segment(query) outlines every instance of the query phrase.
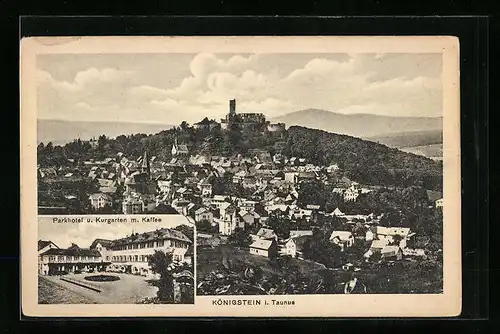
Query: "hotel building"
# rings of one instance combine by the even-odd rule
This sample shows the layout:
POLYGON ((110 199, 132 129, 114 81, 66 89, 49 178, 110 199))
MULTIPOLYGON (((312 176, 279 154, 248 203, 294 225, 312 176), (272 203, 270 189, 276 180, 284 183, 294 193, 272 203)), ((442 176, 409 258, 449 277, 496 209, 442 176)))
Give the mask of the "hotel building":
POLYGON ((69 273, 106 271, 127 273, 147 276, 153 275, 147 259, 157 251, 162 251, 166 253, 171 253, 175 262, 190 262, 188 249, 193 242, 185 235, 179 231, 167 228, 157 229, 158 230, 142 233, 134 233, 124 238, 114 240, 96 239, 89 248, 84 249, 74 245, 66 249, 52 248, 39 255, 39 275, 56 275, 64 272, 69 273))

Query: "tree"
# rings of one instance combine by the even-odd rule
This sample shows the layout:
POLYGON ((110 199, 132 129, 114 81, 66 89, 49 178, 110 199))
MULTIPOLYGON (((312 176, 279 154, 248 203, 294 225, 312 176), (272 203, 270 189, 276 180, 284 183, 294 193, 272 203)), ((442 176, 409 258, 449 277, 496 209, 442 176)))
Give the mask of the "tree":
POLYGON ((304 256, 309 259, 323 264, 328 267, 332 268, 337 266, 341 260, 341 250, 339 246, 334 244, 329 241, 329 235, 321 229, 314 229, 312 238, 308 239, 304 246, 304 256))
POLYGON ((196 221, 196 225, 197 231, 202 232, 211 233, 216 232, 216 228, 213 227, 211 223, 207 220, 202 220, 197 222, 196 221))
POLYGON ((268 218, 266 222, 266 223, 269 227, 269 228, 273 229, 277 236, 282 239, 288 239, 290 235, 291 221, 287 218, 289 217, 282 216, 278 216, 274 213, 272 213, 268 218))
POLYGON ((158 289, 157 296, 159 300, 163 303, 174 303, 174 282, 173 273, 169 266, 172 262, 173 258, 172 254, 159 251, 155 250, 154 254, 148 258, 148 262, 153 272, 159 274, 160 278, 158 282, 158 289))
POLYGON ((185 121, 183 121, 180 125, 181 130, 183 131, 187 131, 188 127, 189 129, 189 124, 185 121))
POLYGON ((105 145, 107 144, 108 140, 106 136, 106 135, 102 134, 104 135, 100 135, 98 139, 98 148, 101 150, 103 150, 105 145))
POLYGON ((181 232, 192 241, 194 241, 194 228, 187 225, 183 224, 175 227, 173 229, 181 232))

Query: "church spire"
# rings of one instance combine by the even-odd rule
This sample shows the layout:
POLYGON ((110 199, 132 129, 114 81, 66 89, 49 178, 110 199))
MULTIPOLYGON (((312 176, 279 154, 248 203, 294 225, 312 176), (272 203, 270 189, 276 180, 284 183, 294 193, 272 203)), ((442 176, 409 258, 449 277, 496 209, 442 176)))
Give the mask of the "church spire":
POLYGON ((145 151, 142 161, 142 167, 141 165, 142 172, 148 173, 149 175, 150 171, 150 167, 149 160, 147 153, 147 151, 145 151))

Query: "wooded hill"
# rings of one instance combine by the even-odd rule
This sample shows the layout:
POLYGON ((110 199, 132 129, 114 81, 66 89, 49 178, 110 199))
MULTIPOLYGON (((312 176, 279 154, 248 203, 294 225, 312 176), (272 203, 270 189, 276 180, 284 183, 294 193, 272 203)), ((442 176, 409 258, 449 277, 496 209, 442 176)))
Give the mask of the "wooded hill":
POLYGON ((374 185, 393 186, 420 186, 432 190, 442 190, 443 165, 428 158, 408 153, 373 142, 345 135, 341 135, 319 130, 297 126, 293 126, 288 129, 288 136, 284 153, 289 156, 299 156, 323 165, 337 164, 344 172, 346 177, 357 182, 374 185))
POLYGON ((40 166, 58 166, 68 164, 67 159, 74 159, 76 163, 91 159, 101 159, 114 156, 120 151, 130 158, 141 156, 145 151, 163 161, 169 161, 171 157, 171 148, 176 138, 189 147, 191 154, 201 154, 231 156, 238 154, 247 155, 250 149, 264 149, 272 154, 281 153, 289 157, 293 156, 306 158, 311 163, 321 165, 338 164, 346 177, 354 181, 371 185, 407 187, 416 185, 431 190, 442 190, 442 164, 427 158, 387 147, 381 144, 356 138, 298 126, 292 126, 280 137, 265 134, 258 126, 254 131, 243 131, 236 126, 226 131, 217 128, 210 131, 194 129, 184 122, 179 127, 175 127, 153 135, 139 134, 127 136, 121 135, 114 139, 99 137, 97 148, 91 148, 88 142, 76 140, 63 146, 41 143, 38 147, 38 162, 40 166))

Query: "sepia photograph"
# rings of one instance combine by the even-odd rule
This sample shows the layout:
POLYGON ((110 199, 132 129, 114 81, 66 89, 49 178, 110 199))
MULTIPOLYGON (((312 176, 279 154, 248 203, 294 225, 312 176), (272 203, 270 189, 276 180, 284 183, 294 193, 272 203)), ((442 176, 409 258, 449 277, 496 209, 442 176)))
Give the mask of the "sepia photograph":
POLYGON ((135 48, 126 48, 125 38, 75 38, 31 41, 34 52, 28 60, 30 96, 25 104, 34 111, 29 119, 33 158, 29 166, 36 194, 30 196, 39 218, 38 247, 38 303, 195 303, 195 314, 248 315, 265 314, 266 307, 282 307, 276 314, 313 315, 309 306, 322 300, 332 306, 329 311, 312 308, 321 313, 347 314, 334 305, 336 298, 369 298, 369 303, 356 302, 354 309, 380 314, 393 314, 398 310, 384 304, 400 305, 431 314, 439 303, 448 313, 460 306, 460 169, 458 89, 458 40, 446 37, 344 37, 280 37, 135 38, 135 48), (177 225, 158 227, 147 223, 113 224, 59 224, 50 220, 102 216, 122 217, 176 217, 177 225), (427 295, 435 307, 421 311, 427 295), (257 307, 241 308, 242 302, 257 307))
POLYGON ((149 304, 194 304, 194 245, 194 229, 181 214, 160 217, 156 223, 102 223, 100 218, 94 219, 98 222, 86 222, 87 218, 75 218, 68 222, 44 216, 39 217, 38 230, 39 239, 37 243, 38 253, 38 304, 132 304, 136 303, 149 304))

